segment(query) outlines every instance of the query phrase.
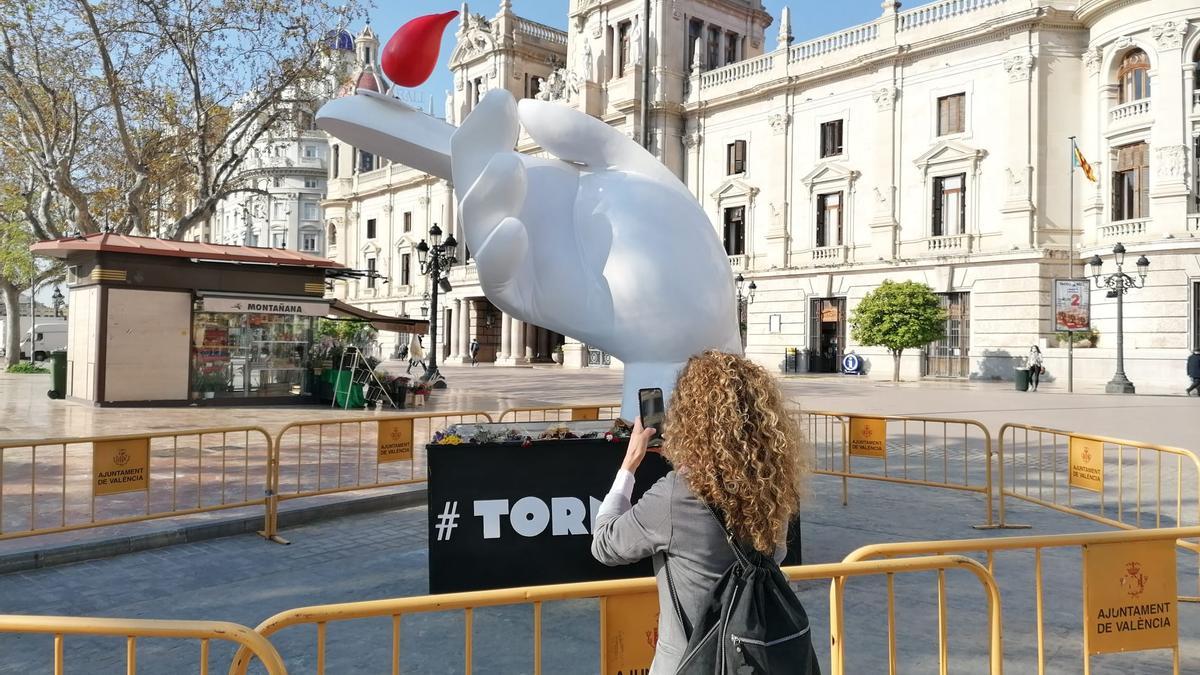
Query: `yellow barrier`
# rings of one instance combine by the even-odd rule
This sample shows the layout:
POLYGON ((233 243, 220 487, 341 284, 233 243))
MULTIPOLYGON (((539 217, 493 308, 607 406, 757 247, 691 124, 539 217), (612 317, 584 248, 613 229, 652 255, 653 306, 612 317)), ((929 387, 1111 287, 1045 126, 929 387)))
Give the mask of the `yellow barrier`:
POLYGON ((1005 519, 1005 498, 1012 497, 1124 529, 1143 528, 1144 495, 1153 491, 1153 528, 1163 527, 1164 516, 1172 521, 1169 526, 1200 525, 1200 461, 1195 454, 1185 449, 1034 426, 1008 423, 1002 426, 999 433, 999 510, 1001 522, 1005 519), (1164 486, 1164 463, 1167 468, 1167 513, 1163 509, 1164 486), (1173 516, 1170 501, 1174 502, 1173 516))
POLYGON ((554 422, 600 420, 613 420, 620 417, 621 409, 621 403, 598 403, 594 404, 575 404, 558 406, 509 408, 501 412, 497 419, 497 423, 516 422, 554 422))
MULTIPOLYGON (((1150 555, 1144 548, 1151 542, 1177 542, 1183 539, 1200 537, 1200 527, 1190 527, 1056 535, 1004 537, 957 540, 943 540, 874 544, 861 547, 846 556, 842 562, 857 562, 879 559, 905 559, 901 556, 916 556, 982 553, 986 555, 988 572, 994 572, 996 551, 1032 550, 1034 562, 1034 585, 1036 616, 1038 667, 1039 675, 1045 673, 1044 603, 1043 592, 1042 553, 1044 549, 1068 547, 1099 547, 1116 544, 1137 546, 1137 558, 1150 555)), ((1097 585, 1121 587, 1122 578, 1100 579, 1097 585)), ((1084 672, 1089 672, 1091 652, 1086 648, 1087 642, 1085 629, 1084 672)), ((1174 673, 1179 674, 1179 652, 1177 644, 1173 649, 1174 673)), ((1178 595, 1180 601, 1195 601, 1199 598, 1178 595)), ((1085 571, 1083 575, 1083 589, 1090 589, 1085 571)), ((1172 569, 1172 579, 1177 571, 1172 569)))
POLYGON ((989 430, 978 421, 966 419, 858 414, 839 412, 800 410, 798 422, 807 441, 812 445, 815 457, 814 473, 842 477, 843 505, 848 503, 848 478, 854 478, 973 492, 983 495, 986 506, 986 523, 978 528, 994 528, 992 497, 992 442, 989 430))
POLYGON ((488 413, 477 411, 443 412, 337 418, 289 423, 275 435, 273 463, 273 482, 267 504, 265 531, 266 535, 278 540, 278 503, 286 500, 370 488, 396 486, 424 481, 424 448, 436 433, 454 424, 489 423, 493 420, 488 413))
POLYGON ((0 615, 0 633, 32 633, 54 635, 54 674, 61 675, 64 671, 64 639, 66 635, 81 635, 126 638, 127 672, 131 674, 137 671, 137 638, 152 638, 196 639, 200 641, 200 671, 202 675, 208 672, 210 640, 229 641, 239 646, 239 653, 245 651, 257 657, 270 675, 286 675, 287 671, 276 649, 260 634, 242 625, 227 622, 209 621, 142 620, 130 619, 12 615, 0 615))
MULTIPOLYGON (((255 630, 267 638, 287 627, 315 624, 317 628, 316 672, 325 673, 327 626, 331 623, 360 619, 391 617, 391 673, 399 673, 401 619, 404 615, 455 610, 464 610, 464 637, 465 673, 472 673, 473 647, 473 612, 476 608, 533 603, 533 670, 538 675, 542 672, 542 602, 589 598, 605 598, 655 592, 654 578, 636 579, 578 583, 335 604, 300 608, 279 613, 260 624, 255 630)), ((1002 629, 999 591, 991 574, 979 562, 960 556, 932 556, 894 560, 798 566, 783 568, 791 581, 832 579, 830 609, 831 673, 841 675, 845 672, 844 584, 847 577, 886 575, 888 579, 889 609, 894 607, 894 588, 890 582, 894 574, 936 571, 943 591, 946 570, 963 569, 975 575, 985 590, 988 606, 989 669, 995 675, 1002 673, 1002 629)), ((246 672, 253 655, 248 648, 239 650, 229 671, 231 675, 242 675, 246 672)), ((888 616, 889 643, 893 647, 891 672, 895 672, 895 612, 890 610, 888 616)), ((948 672, 948 658, 943 638, 939 654, 942 673, 948 672)), ((607 672, 603 648, 601 673, 607 672)))
POLYGON ((270 482, 271 437, 258 425, 183 430, 178 432, 0 441, 0 539, 56 532, 262 504, 270 482))

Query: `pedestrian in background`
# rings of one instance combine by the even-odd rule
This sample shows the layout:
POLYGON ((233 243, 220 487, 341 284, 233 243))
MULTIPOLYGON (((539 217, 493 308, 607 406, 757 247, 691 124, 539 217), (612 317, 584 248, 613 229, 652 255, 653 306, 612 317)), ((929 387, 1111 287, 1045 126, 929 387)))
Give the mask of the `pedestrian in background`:
POLYGON ((1027 362, 1030 378, 1031 391, 1037 391, 1040 377, 1044 370, 1042 355, 1040 349, 1037 345, 1031 346, 1027 362))
POLYGON ((477 357, 479 350, 480 346, 478 341, 476 338, 472 338, 469 347, 469 353, 471 361, 471 364, 474 368, 477 362, 477 357))
POLYGON ((1197 395, 1200 396, 1200 348, 1198 346, 1188 358, 1187 363, 1187 374, 1191 379, 1191 383, 1186 392, 1189 397, 1193 390, 1197 390, 1197 395))
POLYGON ((419 364, 423 369, 427 370, 425 359, 425 354, 421 340, 421 336, 414 334, 409 346, 409 363, 407 371, 409 374, 414 366, 419 364))

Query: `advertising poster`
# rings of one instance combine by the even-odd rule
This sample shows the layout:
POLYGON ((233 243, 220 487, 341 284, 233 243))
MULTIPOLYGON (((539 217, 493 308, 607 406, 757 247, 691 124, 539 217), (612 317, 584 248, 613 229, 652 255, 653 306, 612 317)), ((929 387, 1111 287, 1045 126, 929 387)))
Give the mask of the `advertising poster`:
POLYGON ((1086 279, 1057 279, 1055 283, 1054 300, 1056 331, 1086 331, 1090 329, 1090 282, 1086 279))
POLYGON ((126 440, 93 441, 93 494, 98 496, 148 490, 149 473, 149 438, 144 437, 126 440))
POLYGON ((1086 654, 1093 654, 1177 647, 1178 641, 1177 574, 1175 541, 1160 541, 1085 545, 1083 553, 1083 578, 1086 654))

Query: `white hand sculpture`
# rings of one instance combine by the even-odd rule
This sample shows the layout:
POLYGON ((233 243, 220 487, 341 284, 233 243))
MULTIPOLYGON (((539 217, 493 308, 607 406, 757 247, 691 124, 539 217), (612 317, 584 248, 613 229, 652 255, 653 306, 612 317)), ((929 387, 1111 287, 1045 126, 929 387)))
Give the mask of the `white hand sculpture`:
MULTIPOLYGON (((726 254, 701 206, 670 171, 642 148, 605 123, 561 104, 526 99, 517 104, 509 92, 495 89, 484 96, 449 141, 451 173, 467 243, 476 261, 481 286, 491 303, 518 319, 567 335, 612 354, 626 364, 622 415, 628 420, 638 415, 638 388, 659 387, 669 397, 679 370, 688 357, 709 348, 741 354, 734 288, 726 254), (559 160, 538 158, 514 151, 522 124, 536 143, 559 160)), ((370 99, 349 105, 361 95, 328 103, 317 119, 326 130, 367 150, 444 177, 442 131, 386 100, 370 99)))

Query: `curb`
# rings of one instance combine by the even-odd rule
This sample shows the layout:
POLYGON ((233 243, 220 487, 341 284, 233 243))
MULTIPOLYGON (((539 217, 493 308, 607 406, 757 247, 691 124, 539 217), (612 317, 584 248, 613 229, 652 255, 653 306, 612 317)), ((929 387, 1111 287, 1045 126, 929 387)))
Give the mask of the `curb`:
MULTIPOLYGON (((0 555, 0 575, 37 569, 171 546, 257 532, 263 527, 263 515, 257 514, 218 521, 176 526, 157 532, 119 536, 38 550, 0 555)), ((363 513, 426 505, 427 488, 421 488, 381 495, 375 495, 278 511, 279 529, 363 513)))

